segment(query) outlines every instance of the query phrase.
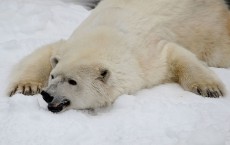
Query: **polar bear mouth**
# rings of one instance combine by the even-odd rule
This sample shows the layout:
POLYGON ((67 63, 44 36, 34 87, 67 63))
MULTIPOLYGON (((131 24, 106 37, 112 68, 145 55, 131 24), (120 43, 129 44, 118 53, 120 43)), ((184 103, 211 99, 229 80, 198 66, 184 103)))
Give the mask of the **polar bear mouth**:
POLYGON ((70 105, 70 101, 67 99, 62 100, 64 101, 60 101, 62 102, 58 104, 56 103, 51 103, 53 102, 49 103, 48 104, 48 110, 54 113, 56 113, 60 112, 68 106, 70 105))

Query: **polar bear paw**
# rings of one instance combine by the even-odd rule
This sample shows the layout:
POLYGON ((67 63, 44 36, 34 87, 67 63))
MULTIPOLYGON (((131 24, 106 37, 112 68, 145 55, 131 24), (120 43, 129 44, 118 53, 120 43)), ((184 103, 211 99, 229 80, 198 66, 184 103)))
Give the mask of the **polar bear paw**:
POLYGON ((194 83, 189 86, 191 87, 188 87, 189 91, 193 92, 197 94, 205 97, 218 98, 221 96, 224 96, 225 92, 225 90, 223 84, 219 82, 207 82, 203 81, 199 83, 199 82, 194 83))
POLYGON ((27 81, 29 82, 21 82, 14 85, 11 85, 14 87, 9 87, 8 92, 8 96, 12 96, 17 93, 23 94, 26 95, 34 95, 40 93, 42 88, 42 83, 36 82, 31 82, 27 81))

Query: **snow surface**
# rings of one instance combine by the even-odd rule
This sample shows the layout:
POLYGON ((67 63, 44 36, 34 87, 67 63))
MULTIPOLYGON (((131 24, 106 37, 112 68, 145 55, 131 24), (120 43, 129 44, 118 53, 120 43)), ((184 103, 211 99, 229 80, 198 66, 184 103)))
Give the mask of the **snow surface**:
POLYGON ((228 90, 227 96, 219 99, 204 98, 183 90, 178 84, 165 84, 153 88, 140 91, 133 95, 126 95, 120 96, 112 106, 104 109, 100 109, 93 113, 91 112, 70 110, 63 113, 55 114, 48 111, 44 105, 37 103, 42 100, 40 95, 32 96, 25 96, 18 94, 10 98, 5 95, 5 89, 7 85, 10 71, 14 65, 23 57, 40 46, 63 38, 67 38, 71 33, 90 13, 82 7, 77 5, 73 0, 0 0, 0 145, 230 145, 230 69, 212 68, 224 82, 228 90))

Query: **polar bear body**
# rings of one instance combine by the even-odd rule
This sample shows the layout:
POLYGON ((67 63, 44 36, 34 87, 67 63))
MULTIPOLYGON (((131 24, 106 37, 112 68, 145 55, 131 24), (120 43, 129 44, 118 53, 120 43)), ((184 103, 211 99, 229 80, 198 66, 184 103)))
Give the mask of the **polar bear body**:
POLYGON ((24 94, 34 94, 38 92, 44 87, 42 95, 49 104, 48 108, 54 112, 58 112, 64 108, 85 109, 101 107, 112 103, 119 95, 127 93, 132 93, 144 88, 148 88, 163 83, 173 81, 179 83, 184 89, 203 96, 212 97, 218 97, 224 95, 225 90, 223 85, 217 77, 203 62, 207 62, 208 66, 221 67, 230 67, 230 50, 229 46, 230 42, 230 16, 227 6, 224 1, 208 0, 178 0, 174 1, 168 0, 103 0, 87 19, 78 27, 69 39, 45 46, 26 58, 17 66, 24 69, 16 69, 13 75, 15 76, 10 84, 8 93, 12 95, 17 92, 21 92, 24 94), (36 68, 30 67, 32 63, 36 65, 36 68), (68 105, 60 106, 66 103, 68 99, 68 105), (51 59, 51 63, 47 60, 51 59))

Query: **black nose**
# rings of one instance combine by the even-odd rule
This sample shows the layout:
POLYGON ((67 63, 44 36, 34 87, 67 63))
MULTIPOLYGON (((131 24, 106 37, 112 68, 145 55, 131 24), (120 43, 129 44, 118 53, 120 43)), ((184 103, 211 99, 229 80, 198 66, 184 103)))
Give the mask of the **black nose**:
POLYGON ((48 103, 52 102, 53 99, 54 98, 47 93, 48 92, 42 91, 41 94, 42 95, 44 100, 48 103))

